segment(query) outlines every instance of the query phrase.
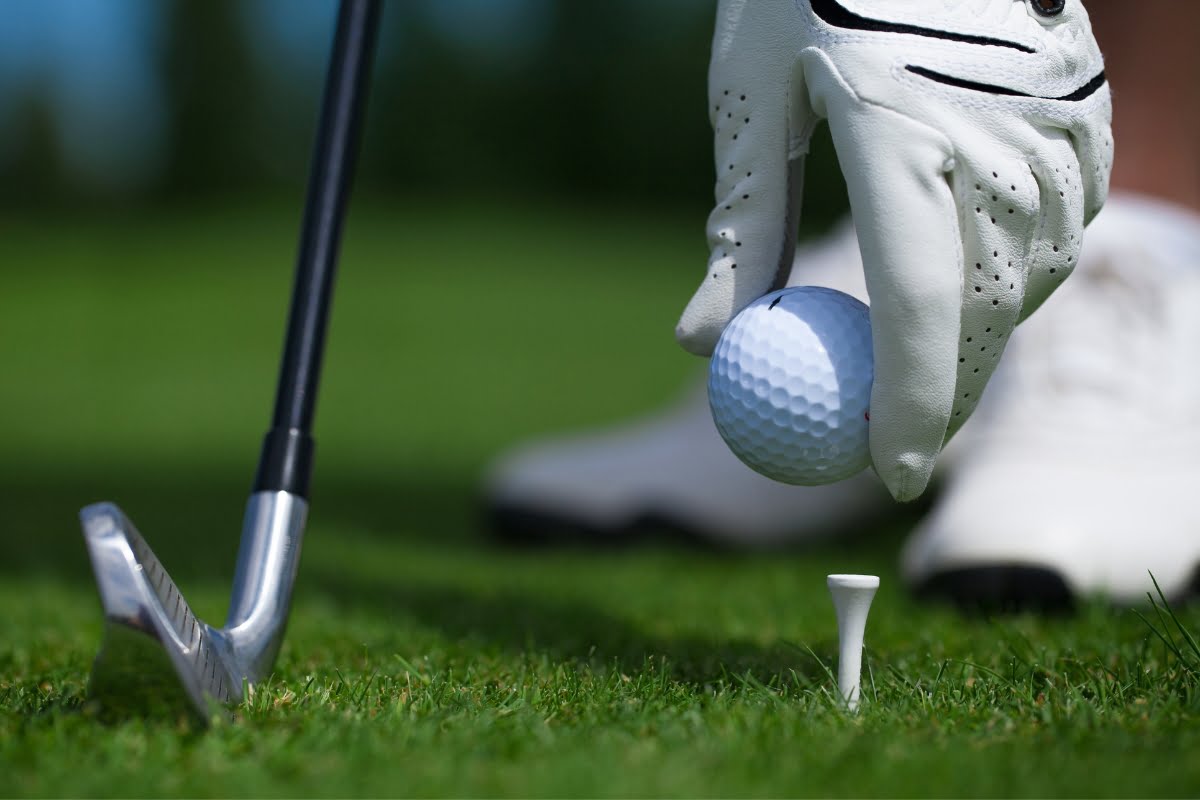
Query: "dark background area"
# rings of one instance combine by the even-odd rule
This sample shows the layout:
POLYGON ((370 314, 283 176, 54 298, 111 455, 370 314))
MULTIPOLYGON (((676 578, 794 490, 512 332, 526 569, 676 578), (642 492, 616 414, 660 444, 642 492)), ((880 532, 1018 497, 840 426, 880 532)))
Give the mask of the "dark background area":
MULTIPOLYGON (((414 201, 423 197, 468 194, 513 200, 545 197, 636 206, 672 206, 696 212, 698 231, 711 196, 711 156, 705 83, 714 4, 697 0, 393 0, 387 4, 359 188, 365 194, 414 201)), ((11 208, 139 206, 301 190, 335 3, 331 0, 119 0, 101 4, 73 0, 12 0, 0 13, 12 23, 3 41, 10 51, 0 64, 0 122, 0 202, 11 208)), ((822 136, 809 169, 809 223, 826 224, 846 208, 831 147, 822 136)))

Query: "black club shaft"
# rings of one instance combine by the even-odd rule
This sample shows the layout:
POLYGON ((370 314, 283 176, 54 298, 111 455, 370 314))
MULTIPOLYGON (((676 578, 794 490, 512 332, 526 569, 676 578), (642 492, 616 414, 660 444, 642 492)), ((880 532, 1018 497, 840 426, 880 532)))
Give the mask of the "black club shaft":
POLYGON ((271 428, 266 436, 253 490, 257 491, 287 491, 307 498, 312 464, 313 442, 311 435, 329 312, 345 212, 353 177, 381 11, 381 0, 343 0, 339 8, 337 25, 322 102, 303 219, 292 300, 271 428))

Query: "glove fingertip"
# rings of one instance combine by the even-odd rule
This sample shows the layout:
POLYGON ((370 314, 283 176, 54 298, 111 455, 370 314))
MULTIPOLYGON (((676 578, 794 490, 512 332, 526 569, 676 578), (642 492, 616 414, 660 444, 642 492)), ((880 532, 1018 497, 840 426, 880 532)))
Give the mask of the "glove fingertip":
POLYGON ((684 350, 694 355, 707 358, 712 355, 719 337, 719 330, 714 331, 711 326, 702 326, 698 328, 687 326, 682 322, 675 327, 675 337, 677 341, 684 350))
POLYGON ((875 469, 896 501, 900 502, 910 502, 919 498, 928 487, 936 458, 921 453, 907 452, 883 459, 875 458, 875 469))

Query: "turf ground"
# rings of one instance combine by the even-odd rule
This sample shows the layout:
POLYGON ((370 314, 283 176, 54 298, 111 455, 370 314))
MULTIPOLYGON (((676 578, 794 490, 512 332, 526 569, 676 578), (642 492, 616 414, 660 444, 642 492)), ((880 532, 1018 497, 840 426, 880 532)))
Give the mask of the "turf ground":
MULTIPOLYGON (((704 257, 695 220, 490 205, 392 208, 362 204, 350 224, 319 414, 313 509, 288 639, 275 677, 227 722, 205 732, 162 720, 103 722, 84 701, 86 675, 100 637, 99 610, 74 514, 87 501, 117 499, 133 517, 203 618, 223 617, 243 504, 270 403, 294 239, 293 208, 277 205, 59 224, 12 222, 0 235, 0 509, 0 795, 575 795, 1196 796, 1200 791, 1200 658, 1170 617, 1150 619, 1094 602, 1072 618, 965 619, 947 610, 916 605, 900 590, 894 553, 916 517, 910 510, 846 543, 791 554, 733 557, 661 546, 629 551, 510 551, 488 544, 477 525, 476 481, 490 454, 529 435, 615 420, 669 399, 696 366, 671 342, 670 329, 704 257), (822 576, 831 571, 876 572, 884 578, 868 630, 864 708, 856 718, 842 712, 830 695, 837 632, 822 576)), ((1183 629, 1200 630, 1200 611, 1178 612, 1183 629)))

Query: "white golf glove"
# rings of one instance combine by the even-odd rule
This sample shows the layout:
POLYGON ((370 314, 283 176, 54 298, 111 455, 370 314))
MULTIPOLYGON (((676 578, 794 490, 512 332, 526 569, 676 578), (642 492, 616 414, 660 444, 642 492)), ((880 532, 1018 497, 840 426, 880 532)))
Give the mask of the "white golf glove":
POLYGON ((1112 158, 1110 95, 1100 54, 1081 0, 720 0, 709 78, 710 112, 715 133, 716 203, 707 228, 711 254, 705 279, 678 322, 677 338, 688 351, 708 356, 729 319, 756 298, 782 285, 792 264, 803 178, 803 161, 815 126, 828 120, 848 189, 865 266, 874 339, 875 381, 871 402, 870 441, 874 467, 897 500, 913 499, 924 491, 944 441, 970 416, 1016 324, 1040 305, 1078 262, 1083 228, 1099 211, 1107 194, 1112 158))

